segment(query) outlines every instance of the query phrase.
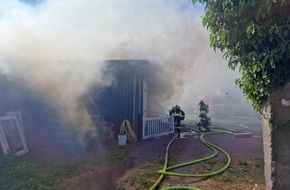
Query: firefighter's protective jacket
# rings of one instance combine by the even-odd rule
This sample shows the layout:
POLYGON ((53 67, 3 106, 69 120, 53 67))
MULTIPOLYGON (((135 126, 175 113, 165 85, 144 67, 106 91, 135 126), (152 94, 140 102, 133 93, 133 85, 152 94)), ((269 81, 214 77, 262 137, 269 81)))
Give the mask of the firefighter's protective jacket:
POLYGON ((181 109, 177 109, 175 108, 171 110, 169 114, 172 116, 174 116, 175 121, 177 119, 184 120, 185 116, 185 114, 181 109))

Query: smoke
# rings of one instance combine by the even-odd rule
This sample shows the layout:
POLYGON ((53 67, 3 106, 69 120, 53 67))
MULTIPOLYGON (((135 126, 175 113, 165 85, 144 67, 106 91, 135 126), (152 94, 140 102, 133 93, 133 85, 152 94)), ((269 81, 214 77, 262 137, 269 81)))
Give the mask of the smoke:
POLYGON ((2 73, 8 76, 11 80, 18 79, 25 81, 26 86, 40 97, 66 121, 79 128, 81 126, 89 128, 91 121, 86 109, 79 98, 94 84, 99 84, 99 86, 110 85, 110 81, 103 81, 102 71, 103 63, 99 60, 118 59, 147 59, 157 64, 161 68, 157 79, 163 81, 155 91, 157 100, 163 102, 164 107, 174 104, 188 105, 187 101, 196 100, 201 95, 200 88, 215 89, 221 84, 229 84, 231 89, 234 85, 234 74, 229 73, 224 61, 219 54, 213 52, 209 47, 209 33, 201 26, 202 7, 193 7, 191 1, 185 0, 158 0, 141 1, 133 0, 126 1, 104 0, 51 0, 35 1, 1 0, 0 5, 0 66, 2 73))

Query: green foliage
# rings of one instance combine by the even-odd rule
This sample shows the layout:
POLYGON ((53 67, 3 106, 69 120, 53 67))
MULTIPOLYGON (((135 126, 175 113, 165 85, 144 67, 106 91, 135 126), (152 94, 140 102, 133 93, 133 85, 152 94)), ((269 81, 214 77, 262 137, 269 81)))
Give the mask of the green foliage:
POLYGON ((228 62, 228 67, 234 70, 237 69, 242 73, 242 77, 236 80, 236 84, 240 87, 248 99, 252 100, 254 108, 259 111, 270 93, 282 87, 290 81, 290 1, 282 0, 193 0, 193 3, 199 2, 205 4, 205 9, 206 13, 203 19, 203 24, 210 32, 210 44, 215 50, 219 49, 223 52, 224 56, 228 62))
POLYGON ((11 156, 13 155, 7 155, 9 156, 1 157, 1 159, 5 159, 5 161, 2 160, 0 167, 1 174, 0 177, 0 189, 10 190, 21 189, 55 189, 56 184, 60 182, 61 180, 69 178, 73 175, 77 168, 73 166, 66 166, 66 167, 54 165, 49 165, 49 163, 39 159, 35 158, 29 157, 29 155, 25 155, 21 157, 11 156))
POLYGON ((46 158, 46 156, 41 154, 40 150, 34 148, 30 148, 30 152, 19 157, 12 154, 4 155, 0 154, 0 169, 1 173, 0 178, 0 189, 7 190, 44 190, 67 189, 68 182, 74 182, 75 177, 80 177, 88 173, 102 172, 101 168, 105 165, 109 167, 124 159, 132 150, 133 146, 128 145, 123 147, 113 146, 106 150, 106 159, 102 159, 103 155, 100 155, 100 151, 89 155, 83 159, 73 163, 66 163, 52 161, 46 158))

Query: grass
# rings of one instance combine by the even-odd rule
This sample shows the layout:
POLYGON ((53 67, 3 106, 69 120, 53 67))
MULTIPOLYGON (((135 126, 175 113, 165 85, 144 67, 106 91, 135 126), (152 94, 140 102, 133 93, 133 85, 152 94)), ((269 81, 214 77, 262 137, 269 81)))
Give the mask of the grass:
POLYGON ((71 178, 77 170, 77 166, 62 166, 52 165, 47 162, 43 160, 33 158, 28 154, 20 157, 16 157, 11 155, 5 156, 7 157, 2 156, 1 159, 0 172, 1 170, 0 183, 0 189, 10 190, 21 189, 53 189, 54 185, 58 183, 63 179, 71 178))
MULTIPOLYGON (((64 182, 89 171, 98 171, 99 167, 108 167, 124 159, 127 154, 133 149, 133 145, 129 144, 125 146, 112 146, 108 148, 103 157, 93 154, 76 163, 63 165, 52 163, 42 158, 37 154, 37 150, 30 147, 30 152, 22 156, 18 157, 10 155, 6 156, 0 155, 0 189, 10 190, 21 189, 25 190, 30 189, 46 190, 55 189, 64 182)), ((207 190, 213 189, 220 190, 265 190, 264 171, 264 164, 262 158, 256 158, 251 160, 241 160, 234 161, 228 169, 223 173, 219 175, 205 179, 179 178, 165 177, 163 184, 168 187, 168 185, 176 185, 181 184, 201 188, 207 190)), ((157 171, 163 168, 164 159, 147 159, 143 158, 136 160, 136 166, 125 173, 118 181, 118 185, 117 190, 136 190, 134 189, 146 190, 150 188, 160 176, 157 171)), ((204 173, 209 171, 214 168, 220 168, 219 166, 224 164, 222 161, 214 159, 203 163, 198 167, 199 173, 204 173)), ((177 164, 175 160, 169 159, 169 165, 177 164)))
MULTIPOLYGON (((84 171, 91 169, 95 165, 101 161, 93 155, 85 161, 76 164, 63 166, 56 165, 40 159, 36 159, 34 153, 16 157, 11 155, 1 157, 0 168, 1 173, 0 180, 0 189, 10 190, 21 189, 44 189, 42 190, 56 189, 57 185, 63 181, 78 175, 84 171)), ((263 176, 263 159, 255 159, 253 160, 239 160, 231 164, 228 170, 220 175, 209 178, 205 180, 198 180, 198 181, 187 178, 177 179, 178 182, 187 185, 205 189, 228 190, 236 189, 239 190, 260 190, 265 189, 265 184, 263 176)), ((134 168, 129 171, 118 180, 118 185, 117 190, 123 190, 138 189, 142 190, 149 189, 159 177, 158 171, 163 167, 164 160, 160 159, 140 159, 134 168)), ((108 154, 107 165, 118 162, 123 159, 126 154, 133 148, 129 145, 122 147, 113 147, 108 154)), ((200 171, 198 172, 203 172, 224 163, 212 159, 211 161, 205 162, 199 167, 200 171)), ((177 162, 173 160, 170 160, 170 165, 177 162)), ((167 180, 172 177, 165 177, 165 185, 167 180)))
POLYGON ((138 160, 137 167, 134 168, 128 172, 118 180, 118 190, 126 189, 127 190, 133 190, 138 189, 142 190, 144 189, 148 190, 155 182, 155 180, 159 178, 159 174, 157 172, 159 169, 163 167, 163 162, 160 161, 160 159, 140 159, 142 160, 138 160))
POLYGON ((62 165, 64 164, 53 163, 42 158, 37 155, 37 150, 31 149, 29 153, 19 157, 11 155, 5 156, 0 154, 0 189, 11 190, 26 190, 30 189, 45 190, 49 190, 56 189, 59 184, 74 177, 74 176, 78 176, 90 170, 95 170, 97 171, 100 166, 106 167, 123 160, 125 156, 132 147, 129 145, 125 147, 113 147, 106 154, 106 159, 101 158, 96 155, 91 155, 80 161, 76 163, 62 165))
POLYGON ((200 182, 196 183, 195 186, 205 189, 230 190, 234 189, 247 190, 264 190, 265 188, 264 174, 263 167, 263 160, 261 159, 256 159, 254 160, 239 160, 236 162, 232 163, 230 167, 223 173, 217 176, 215 176, 211 178, 209 178, 208 183, 204 183, 200 182))
MULTIPOLYGON (((255 159, 253 160, 239 160, 236 162, 232 163, 230 167, 223 173, 219 175, 204 179, 194 178, 188 178, 182 177, 180 178, 172 176, 166 176, 163 182, 161 187, 167 187, 176 185, 181 184, 185 186, 197 187, 205 190, 209 190, 213 189, 218 190, 265 190, 265 184, 263 172, 263 159, 255 159)), ((164 166, 157 160, 143 160, 138 163, 138 167, 133 169, 126 173, 118 182, 118 186, 117 190, 133 190, 137 189, 142 190, 148 190, 155 182, 159 176, 156 172, 164 166)), ((198 169, 201 174, 207 172, 214 167, 218 167, 224 163, 215 161, 203 162, 198 169)))

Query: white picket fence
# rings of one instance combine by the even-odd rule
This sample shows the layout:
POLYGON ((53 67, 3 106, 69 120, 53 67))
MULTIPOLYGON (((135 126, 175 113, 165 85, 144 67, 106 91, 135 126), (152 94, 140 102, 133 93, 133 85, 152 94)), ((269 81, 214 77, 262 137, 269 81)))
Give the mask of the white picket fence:
POLYGON ((161 136, 166 135, 173 134, 174 132, 174 122, 173 117, 169 116, 163 116, 161 117, 152 117, 144 118, 143 123, 143 139, 147 139, 161 136))

